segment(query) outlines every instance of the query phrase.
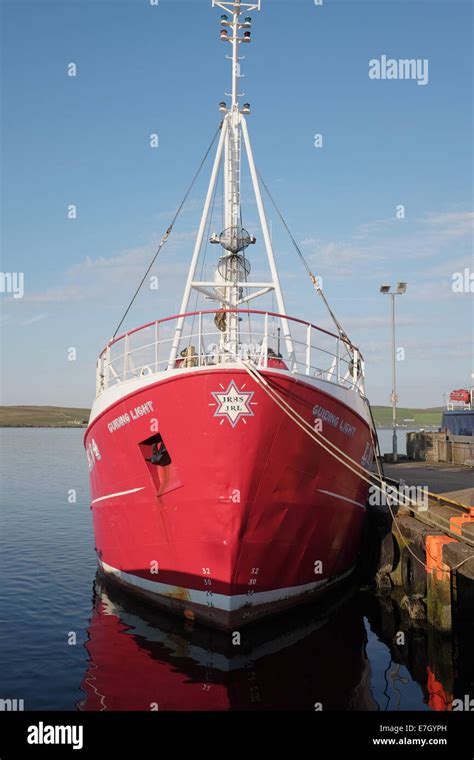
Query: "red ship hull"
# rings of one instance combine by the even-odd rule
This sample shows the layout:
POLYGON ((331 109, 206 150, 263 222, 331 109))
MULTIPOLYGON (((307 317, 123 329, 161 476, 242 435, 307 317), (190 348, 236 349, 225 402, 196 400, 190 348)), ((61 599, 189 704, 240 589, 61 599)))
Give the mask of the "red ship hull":
MULTIPOLYGON (((243 369, 227 367, 163 373, 158 381, 147 381, 94 413, 85 438, 91 472, 92 510, 99 565, 107 575, 164 608, 223 629, 230 629, 314 597, 348 576, 356 563, 364 521, 368 485, 308 437, 243 369), (169 458, 156 465, 152 460, 157 434, 165 444, 169 458)), ((334 396, 329 383, 304 382, 287 372, 264 370, 265 378, 310 423, 321 416, 323 434, 357 462, 364 460, 371 449, 369 419, 353 410, 350 391, 334 396)))

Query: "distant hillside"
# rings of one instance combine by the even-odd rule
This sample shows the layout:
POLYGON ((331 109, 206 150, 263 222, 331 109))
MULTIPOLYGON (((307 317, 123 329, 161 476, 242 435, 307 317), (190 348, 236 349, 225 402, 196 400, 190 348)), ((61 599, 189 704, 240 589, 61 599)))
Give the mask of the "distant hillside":
POLYGON ((86 408, 68 408, 49 406, 0 406, 0 427, 82 427, 86 425, 90 414, 90 410, 86 408))
MULTIPOLYGON (((442 407, 424 409, 416 408, 405 408, 401 407, 397 409, 397 424, 416 428, 428 426, 439 426, 441 423, 442 407), (413 422, 405 422, 406 419, 413 420, 413 422)), ((372 406, 372 411, 376 425, 382 427, 391 427, 392 423, 392 407, 386 406, 372 406)))
MULTIPOLYGON (((0 427, 80 427, 86 425, 91 411, 85 408, 69 408, 49 406, 0 406, 0 427)), ((397 408, 397 424, 416 428, 428 426, 439 426, 441 421, 442 407, 425 409, 411 408, 397 408), (414 422, 405 422, 406 419, 414 420, 414 422)), ((377 427, 390 427, 392 423, 392 408, 387 406, 373 406, 372 410, 377 427)))

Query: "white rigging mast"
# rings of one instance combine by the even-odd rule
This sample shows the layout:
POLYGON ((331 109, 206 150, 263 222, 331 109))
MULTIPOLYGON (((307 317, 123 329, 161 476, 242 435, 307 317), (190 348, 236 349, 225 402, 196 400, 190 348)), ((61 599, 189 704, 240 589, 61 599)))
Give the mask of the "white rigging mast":
MULTIPOLYGON (((221 16, 221 39, 232 44, 232 56, 227 56, 232 63, 232 82, 230 107, 223 101, 219 109, 225 114, 210 181, 179 314, 185 314, 188 309, 191 291, 195 289, 210 299, 219 302, 221 309, 238 309, 253 299, 274 291, 281 319, 284 340, 290 361, 294 360, 294 352, 280 283, 252 150, 245 115, 250 113, 250 105, 246 102, 241 109, 239 102, 238 82, 241 77, 239 47, 251 41, 251 18, 243 15, 252 11, 260 11, 260 1, 251 3, 238 1, 212 0, 212 6, 220 8, 227 13, 221 16), (247 278, 251 268, 243 253, 248 246, 256 242, 241 225, 241 198, 240 194, 241 174, 242 138, 247 155, 271 276, 269 282, 250 282, 247 278), (223 250, 213 282, 196 280, 196 271, 220 168, 222 163, 224 179, 224 231, 219 235, 213 235, 210 242, 220 244, 223 250), (245 287, 256 291, 246 296, 242 294, 245 287)), ((221 350, 231 356, 237 353, 239 345, 239 314, 231 311, 217 324, 221 332, 221 350)), ((178 320, 168 367, 174 366, 184 324, 184 317, 178 320)))

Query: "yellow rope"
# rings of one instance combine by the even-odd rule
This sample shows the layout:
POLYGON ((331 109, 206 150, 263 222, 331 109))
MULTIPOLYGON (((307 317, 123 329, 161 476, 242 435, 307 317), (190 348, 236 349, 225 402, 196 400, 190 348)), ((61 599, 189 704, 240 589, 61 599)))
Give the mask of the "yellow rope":
MULTIPOLYGON (((238 358, 252 378, 267 394, 309 437, 341 463, 348 469, 370 485, 378 489, 381 493, 386 494, 387 483, 380 476, 356 462, 345 452, 321 433, 317 431, 297 412, 287 402, 268 382, 255 367, 248 362, 238 358), (380 480, 382 487, 374 482, 374 478, 380 480), (335 451, 330 450, 325 444, 329 444, 335 451), (343 456, 349 461, 344 461, 338 454, 343 456), (366 477, 361 473, 366 473, 371 477, 366 477), (357 471, 351 464, 358 468, 361 472, 357 471)), ((397 530, 409 553, 426 569, 426 565, 411 549, 407 540, 403 534, 396 517, 391 508, 390 501, 386 499, 389 510, 397 530)), ((454 536, 453 532, 430 518, 430 524, 434 527, 441 528, 443 532, 454 536)), ((466 558, 453 568, 447 571, 441 569, 441 572, 450 572, 457 569, 470 559, 474 559, 474 555, 466 558)), ((404 507, 407 501, 412 504, 418 506, 414 500, 404 496, 404 507)), ((396 496, 391 496, 397 503, 401 502, 396 496)))

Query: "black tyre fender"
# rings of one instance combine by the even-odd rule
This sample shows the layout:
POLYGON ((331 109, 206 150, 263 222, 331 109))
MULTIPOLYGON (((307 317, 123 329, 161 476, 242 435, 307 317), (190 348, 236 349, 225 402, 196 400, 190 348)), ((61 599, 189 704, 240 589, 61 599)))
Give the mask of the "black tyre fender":
POLYGON ((380 545, 378 571, 384 571, 388 573, 392 572, 396 565, 397 558, 396 549, 396 542, 392 532, 388 532, 382 539, 380 545))

